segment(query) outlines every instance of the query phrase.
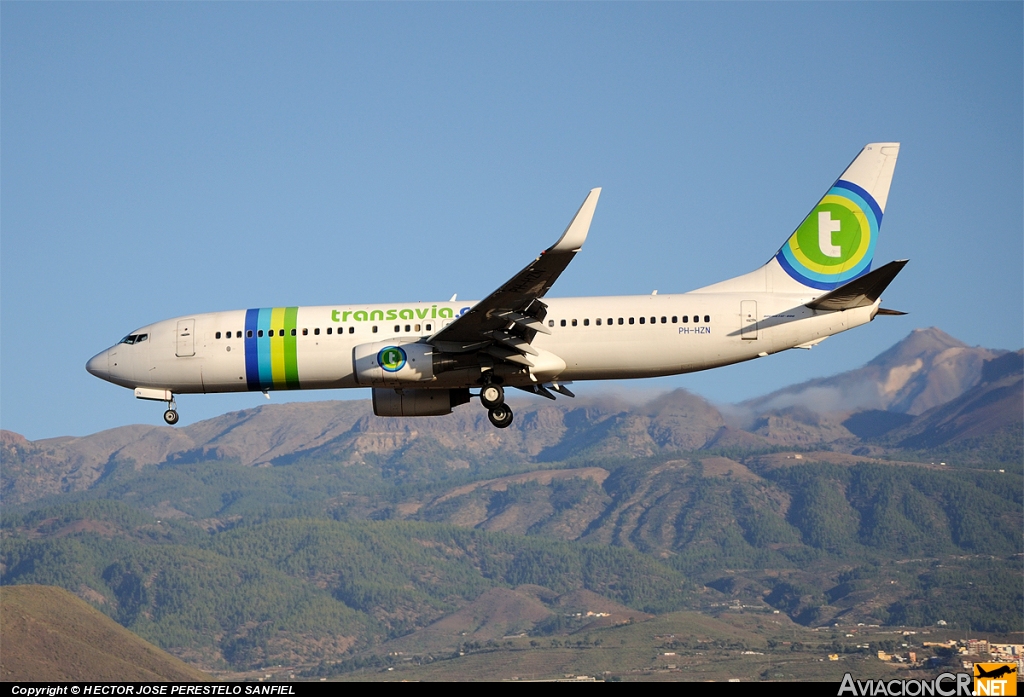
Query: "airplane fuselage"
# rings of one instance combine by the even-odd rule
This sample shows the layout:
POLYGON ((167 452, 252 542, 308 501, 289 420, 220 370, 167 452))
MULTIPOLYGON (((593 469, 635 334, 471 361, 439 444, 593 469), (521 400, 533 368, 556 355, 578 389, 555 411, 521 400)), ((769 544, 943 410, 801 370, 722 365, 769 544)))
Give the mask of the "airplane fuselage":
POLYGON ((167 402, 166 422, 178 423, 174 394, 371 387, 374 413, 381 416, 425 416, 446 414, 476 396, 497 428, 507 428, 514 416, 504 399, 505 386, 546 397, 573 396, 566 384, 576 381, 641 378, 679 374, 719 367, 797 347, 809 348, 827 337, 871 321, 879 312, 880 295, 907 261, 894 261, 872 272, 871 263, 899 146, 896 142, 867 144, 770 261, 752 272, 683 294, 549 299, 546 294, 585 242, 601 189, 592 189, 558 241, 481 301, 376 305, 263 308, 182 316, 143 327, 89 361, 86 368, 96 376, 134 390, 137 398, 167 402))
MULTIPOLYGON (((472 302, 307 307, 228 311, 182 316, 142 327, 131 333, 146 340, 118 344, 90 361, 90 371, 124 387, 166 389, 176 394, 372 387, 358 381, 352 352, 359 345, 381 342, 412 343, 428 337, 477 304, 472 302)), ((537 334, 532 347, 561 357, 566 367, 553 376, 561 382, 654 377, 692 372, 733 364, 810 343, 872 320, 878 304, 839 312, 816 311, 803 305, 814 296, 746 293, 691 293, 686 294, 545 299, 549 309, 544 322, 551 334, 537 334)), ((420 388, 454 388, 476 383, 480 368, 451 370, 404 386, 420 388)), ((503 378, 508 385, 528 385, 532 379, 526 374, 511 373, 503 378)))

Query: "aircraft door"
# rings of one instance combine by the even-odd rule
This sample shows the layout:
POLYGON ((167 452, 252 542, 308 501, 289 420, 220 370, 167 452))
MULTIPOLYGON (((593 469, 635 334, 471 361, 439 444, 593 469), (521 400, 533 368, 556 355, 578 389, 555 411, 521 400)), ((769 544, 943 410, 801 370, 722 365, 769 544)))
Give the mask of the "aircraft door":
POLYGON ((741 301, 741 310, 740 314, 741 324, 741 338, 745 340, 757 340, 757 305, 756 301, 749 300, 741 301))
POLYGON ((195 355, 195 345, 194 341, 195 327, 195 319, 182 320, 177 323, 176 340, 176 356, 181 357, 189 357, 195 355))

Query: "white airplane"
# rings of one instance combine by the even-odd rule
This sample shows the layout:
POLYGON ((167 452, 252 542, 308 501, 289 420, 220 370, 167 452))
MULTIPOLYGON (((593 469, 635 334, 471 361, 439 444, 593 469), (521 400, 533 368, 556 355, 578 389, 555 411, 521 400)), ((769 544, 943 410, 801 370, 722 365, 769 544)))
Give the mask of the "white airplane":
POLYGON ((573 381, 654 377, 706 370, 794 348, 810 348, 832 335, 869 322, 878 314, 905 314, 880 308, 880 295, 907 262, 903 259, 870 271, 900 144, 874 143, 866 146, 804 219, 773 258, 753 272, 683 294, 547 299, 548 291, 585 242, 601 189, 592 190, 559 240, 482 301, 390 304, 262 308, 181 316, 142 327, 88 361, 86 370, 97 377, 134 390, 136 398, 166 402, 165 422, 178 423, 174 395, 178 394, 287 390, 302 389, 371 388, 374 413, 381 417, 445 415, 477 396, 497 428, 509 427, 514 415, 503 399, 506 386, 554 399, 556 394, 574 396, 567 386, 573 381))

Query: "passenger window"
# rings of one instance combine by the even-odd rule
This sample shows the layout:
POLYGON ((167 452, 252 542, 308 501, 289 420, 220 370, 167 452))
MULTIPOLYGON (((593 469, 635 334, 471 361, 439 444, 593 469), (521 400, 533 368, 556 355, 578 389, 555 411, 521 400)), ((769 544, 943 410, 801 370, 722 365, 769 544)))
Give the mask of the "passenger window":
POLYGON ((354 326, 350 326, 349 331, 350 334, 352 334, 355 332, 355 328, 354 326))
POLYGON ((595 320, 596 326, 602 326, 602 322, 601 318, 598 318, 595 320))
POLYGON ((688 316, 683 316, 682 319, 682 323, 688 323, 689 319, 688 316))
POLYGON ((667 317, 663 316, 661 318, 661 323, 665 324, 666 322, 667 324, 667 317))
POLYGON ((308 329, 309 328, 304 328, 303 331, 303 336, 307 336, 309 332, 308 329))
POLYGON ((425 326, 426 331, 431 331, 432 329, 431 330, 432 325, 428 323, 425 326))
POLYGON ((560 326, 565 327, 566 325, 566 321, 567 320, 563 319, 561 320, 560 321, 560 326))
POLYGON ((258 338, 262 338, 264 335, 264 330, 258 330, 257 333, 258 338))
POLYGON ((378 332, 378 328, 375 324, 372 328, 372 333, 376 333, 378 332))
POLYGON ((296 329, 294 328, 290 330, 290 335, 294 337, 295 335, 296 337, 296 329))
POLYGON ((405 325, 405 332, 407 333, 411 331, 411 325, 405 325))
POLYGON ((709 323, 710 321, 710 317, 709 315, 705 315, 704 317, 704 321, 705 323, 709 323))
POLYGON ((624 319, 620 317, 619 319, 618 317, 618 323, 619 325, 623 325, 624 321, 624 319))
POLYGON ((656 317, 651 317, 650 319, 650 323, 653 324, 657 323, 656 322, 656 317))
POLYGON ((252 338, 253 334, 252 330, 247 330, 247 336, 248 338, 252 338))
POLYGON ((590 320, 588 319, 584 319, 583 321, 583 325, 585 326, 589 326, 590 322, 590 320))
POLYGON ((320 328, 314 328, 313 333, 318 336, 319 334, 320 336, 320 328))
POLYGON ((613 325, 613 318, 608 318, 607 323, 609 326, 613 325))
POLYGON ((400 332, 400 325, 395 325, 394 330, 395 334, 396 333, 400 332))
POLYGON ((575 319, 573 319, 571 323, 573 327, 577 326, 577 320, 575 319))
POLYGON ((417 324, 414 327, 414 331, 416 332, 420 332, 421 330, 421 325, 417 324))
POLYGON ((671 320, 673 324, 677 324, 678 322, 678 316, 672 316, 671 320))
POLYGON ((631 317, 628 319, 628 323, 631 325, 635 324, 634 323, 634 319, 635 318, 631 317))
POLYGON ((640 317, 639 319, 639 323, 641 324, 645 324, 645 319, 644 317, 640 317))
POLYGON ((555 324, 554 320, 549 320, 548 322, 548 326, 550 327, 554 327, 555 325, 555 324))
POLYGON ((221 339, 222 334, 220 333, 222 332, 216 332, 215 335, 215 339, 221 339))
POLYGON ((236 334, 236 338, 242 338, 242 331, 237 331, 236 334))

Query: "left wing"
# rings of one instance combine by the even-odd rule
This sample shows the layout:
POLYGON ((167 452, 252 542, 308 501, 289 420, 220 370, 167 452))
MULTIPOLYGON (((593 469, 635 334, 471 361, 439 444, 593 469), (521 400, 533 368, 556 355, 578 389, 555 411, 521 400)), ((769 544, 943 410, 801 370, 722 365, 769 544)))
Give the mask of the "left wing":
POLYGON ((546 305, 540 301, 581 248, 587 236, 601 190, 597 187, 590 192, 559 240, 522 270, 463 315, 425 340, 445 352, 461 352, 481 350, 499 359, 529 366, 533 364, 528 357, 539 355, 530 345, 537 333, 551 333, 543 324, 546 313, 546 305))

